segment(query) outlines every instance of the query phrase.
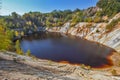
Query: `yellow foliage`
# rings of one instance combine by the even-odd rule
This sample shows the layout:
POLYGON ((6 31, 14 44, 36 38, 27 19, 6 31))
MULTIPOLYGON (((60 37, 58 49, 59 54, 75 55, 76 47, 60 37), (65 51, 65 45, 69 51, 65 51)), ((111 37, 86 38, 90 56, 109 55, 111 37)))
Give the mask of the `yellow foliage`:
POLYGON ((21 35, 22 36, 24 36, 24 32, 22 30, 21 35))
POLYGON ((19 36, 19 35, 18 31, 15 31, 15 36, 19 36))

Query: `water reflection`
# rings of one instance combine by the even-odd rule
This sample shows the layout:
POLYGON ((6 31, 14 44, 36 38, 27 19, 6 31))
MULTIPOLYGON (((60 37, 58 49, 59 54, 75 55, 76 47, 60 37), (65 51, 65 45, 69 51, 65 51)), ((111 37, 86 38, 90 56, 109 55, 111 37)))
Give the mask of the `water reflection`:
POLYGON ((74 37, 65 37, 63 36, 59 33, 38 33, 31 35, 27 37, 23 37, 25 38, 21 41, 21 47, 24 52, 25 52, 29 49, 31 50, 32 54, 39 58, 44 59, 60 62, 62 61, 66 61, 73 64, 82 64, 89 65, 93 67, 97 67, 106 65, 111 66, 112 64, 110 59, 108 59, 109 56, 111 52, 115 51, 114 50, 105 46, 101 45, 97 43, 95 43, 82 39, 74 37))

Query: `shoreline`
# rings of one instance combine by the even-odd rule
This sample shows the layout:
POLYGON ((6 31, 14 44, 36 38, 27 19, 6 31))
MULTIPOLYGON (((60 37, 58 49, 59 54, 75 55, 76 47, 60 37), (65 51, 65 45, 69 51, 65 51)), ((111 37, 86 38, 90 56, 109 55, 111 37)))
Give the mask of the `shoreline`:
POLYGON ((5 79, 5 78, 10 80, 17 79, 26 79, 30 78, 31 80, 34 79, 42 80, 47 79, 51 79, 53 80, 60 79, 64 80, 69 79, 79 80, 80 79, 85 80, 83 79, 90 80, 97 80, 99 79, 104 80, 108 80, 112 79, 119 80, 120 78, 119 76, 114 76, 111 71, 114 70, 118 71, 116 72, 118 73, 114 75, 120 75, 120 67, 116 66, 114 66, 107 68, 99 69, 98 67, 97 69, 91 68, 85 66, 75 65, 60 63, 55 62, 46 60, 39 59, 26 56, 15 54, 17 53, 7 52, 0 52, 0 73, 2 76, 0 75, 0 79, 5 79), (10 74, 11 73, 13 74, 10 74))
POLYGON ((49 31, 49 30, 46 32, 54 32, 52 33, 56 32, 54 33, 60 33, 65 35, 68 36, 68 35, 80 38, 88 41, 102 45, 106 47, 108 47, 114 50, 116 51, 114 52, 120 52, 116 50, 108 45, 105 45, 105 44, 94 40, 90 40, 84 37, 80 37, 75 35, 70 34, 66 33, 68 34, 64 33, 63 33, 59 31, 49 31))
MULTIPOLYGON (((110 63, 112 64, 114 62, 112 62, 112 59, 109 58, 113 55, 113 53, 117 53, 113 48, 109 47, 110 49, 112 49, 111 53, 108 56, 107 58, 110 63)), ((83 65, 79 63, 79 64, 75 64, 74 63, 73 64, 66 61, 62 61, 57 63, 67 63, 67 64, 71 64, 71 65, 83 65)), ((96 68, 107 68, 108 67, 108 68, 112 66, 108 66, 108 65, 103 65, 104 66, 96 67, 96 68)), ((104 44, 101 44, 99 42, 91 41, 90 42, 96 43, 100 45, 103 45, 103 46, 108 47, 108 46, 104 45, 104 44)), ((85 38, 82 38, 83 40, 86 40, 89 41, 89 40, 86 39, 85 38)), ((77 37, 80 38, 80 37, 77 36, 74 36, 72 35, 73 37, 77 37)), ((56 33, 56 32, 53 32, 53 33, 56 33)), ((57 32, 57 33, 60 33, 60 32, 57 32)), ((61 34, 64 34, 64 33, 61 33, 61 34)), ((51 60, 48 60, 48 61, 51 61, 51 60)), ((40 59, 39 57, 38 59, 40 59)), ((49 32, 49 31, 46 31, 49 32)), ((65 35, 68 36, 68 35, 65 35)), ((44 59, 41 59, 44 60, 44 59)), ((52 61, 55 62, 55 61, 52 61)), ((51 33, 52 33, 52 32, 51 33)), ((70 35, 71 36, 71 35, 70 35)), ((46 59, 45 59, 46 60, 46 59)), ((112 65, 113 66, 113 65, 112 65)))

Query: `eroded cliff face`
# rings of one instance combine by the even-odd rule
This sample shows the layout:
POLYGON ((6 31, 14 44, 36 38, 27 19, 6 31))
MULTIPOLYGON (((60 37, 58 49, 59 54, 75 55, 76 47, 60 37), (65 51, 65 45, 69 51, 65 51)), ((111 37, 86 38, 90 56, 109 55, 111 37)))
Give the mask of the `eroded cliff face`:
POLYGON ((118 23, 112 31, 108 32, 107 33, 106 26, 111 23, 111 21, 119 18, 120 17, 120 13, 119 13, 116 15, 111 19, 110 19, 108 23, 93 23, 81 22, 74 26, 75 27, 70 27, 70 22, 66 23, 63 27, 59 27, 47 28, 46 30, 50 31, 51 32, 60 32, 66 34, 70 34, 72 35, 81 37, 86 39, 89 40, 93 41, 98 42, 105 45, 113 48, 117 51, 120 52, 120 23, 118 23))
POLYGON ((97 27, 90 33, 85 37, 86 39, 98 42, 113 48, 117 51, 120 52, 120 28, 119 27, 120 25, 115 25, 118 27, 112 31, 107 33, 105 27, 106 23, 105 25, 104 23, 102 27, 97 27), (98 30, 98 31, 97 32, 97 30, 98 30))

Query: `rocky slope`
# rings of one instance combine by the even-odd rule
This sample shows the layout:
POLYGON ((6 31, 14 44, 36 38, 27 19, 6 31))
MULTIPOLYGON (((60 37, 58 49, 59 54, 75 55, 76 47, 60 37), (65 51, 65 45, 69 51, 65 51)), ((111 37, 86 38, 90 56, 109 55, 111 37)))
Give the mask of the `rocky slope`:
MULTIPOLYGON (((117 75, 120 75, 120 67, 114 66, 109 68, 103 69, 94 69, 83 66, 75 65, 66 64, 62 63, 58 63, 50 61, 38 59, 31 57, 23 56, 15 54, 17 53, 7 52, 0 52, 0 80, 120 80, 120 77, 117 75), (118 71, 115 73, 111 72, 114 70, 118 71), (115 75, 117 76, 112 76, 115 75)), ((120 57, 120 55, 116 54, 117 55, 120 57)), ((113 55, 111 58, 114 57, 113 55)), ((115 59, 117 59, 116 57, 115 59)))
POLYGON ((47 28, 46 30, 50 31, 51 32, 60 32, 65 34, 69 34, 81 37, 86 39, 89 40, 101 43, 102 44, 106 45, 113 48, 118 52, 120 52, 120 23, 115 26, 115 29, 111 30, 113 31, 107 32, 106 31, 106 25, 110 24, 112 20, 116 20, 116 19, 120 18, 120 13, 119 13, 116 15, 111 19, 110 19, 108 23, 91 23, 81 22, 74 26, 75 27, 70 27, 70 22, 66 23, 63 27, 59 27, 47 28))

